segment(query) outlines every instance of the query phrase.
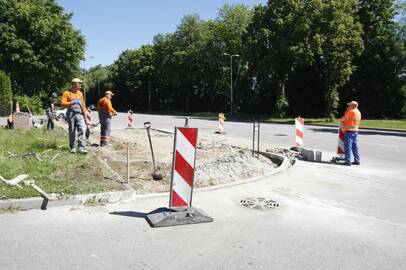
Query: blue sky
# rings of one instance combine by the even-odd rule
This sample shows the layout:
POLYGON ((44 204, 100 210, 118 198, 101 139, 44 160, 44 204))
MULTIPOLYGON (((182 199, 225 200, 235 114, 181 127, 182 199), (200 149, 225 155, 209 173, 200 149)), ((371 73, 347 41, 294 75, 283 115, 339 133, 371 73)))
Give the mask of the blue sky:
POLYGON ((81 67, 88 68, 99 64, 108 65, 113 63, 121 52, 127 49, 134 49, 140 47, 141 45, 151 43, 153 36, 159 33, 165 33, 174 32, 182 17, 189 14, 197 14, 204 20, 216 18, 219 7, 227 3, 232 4, 242 3, 251 6, 266 2, 266 0, 150 0, 57 0, 57 2, 63 6, 66 12, 73 13, 73 17, 71 21, 75 29, 79 29, 86 38, 86 60, 81 63, 81 67))

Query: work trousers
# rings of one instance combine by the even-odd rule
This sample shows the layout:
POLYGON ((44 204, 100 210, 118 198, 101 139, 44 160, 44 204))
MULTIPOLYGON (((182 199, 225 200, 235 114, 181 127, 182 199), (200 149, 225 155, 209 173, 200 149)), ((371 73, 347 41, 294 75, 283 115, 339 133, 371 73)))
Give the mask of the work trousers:
POLYGON ((47 107, 46 112, 48 118, 47 129, 49 130, 53 130, 54 128, 54 117, 55 119, 54 112, 53 113, 52 108, 48 108, 47 107))
POLYGON ((354 161, 356 162, 360 162, 360 157, 359 152, 358 141, 357 136, 358 138, 358 132, 354 131, 346 131, 345 134, 344 144, 345 152, 345 162, 347 163, 351 163, 352 154, 354 157, 354 161))
POLYGON ((100 142, 100 146, 103 146, 108 145, 109 141, 110 141, 111 125, 111 117, 101 117, 100 121, 101 127, 100 142))
POLYGON ((84 137, 86 130, 86 125, 85 120, 83 114, 79 113, 73 113, 69 114, 68 112, 67 118, 69 129, 69 146, 70 148, 74 148, 76 139, 77 136, 78 143, 78 147, 84 147, 86 146, 85 135, 84 137))

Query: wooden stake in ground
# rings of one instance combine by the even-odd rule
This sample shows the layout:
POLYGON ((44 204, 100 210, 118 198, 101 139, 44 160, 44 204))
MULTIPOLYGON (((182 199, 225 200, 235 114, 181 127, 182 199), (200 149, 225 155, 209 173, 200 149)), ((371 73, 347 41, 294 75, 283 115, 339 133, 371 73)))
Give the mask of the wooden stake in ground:
POLYGON ((127 149, 127 182, 129 185, 130 179, 130 148, 128 144, 127 149))

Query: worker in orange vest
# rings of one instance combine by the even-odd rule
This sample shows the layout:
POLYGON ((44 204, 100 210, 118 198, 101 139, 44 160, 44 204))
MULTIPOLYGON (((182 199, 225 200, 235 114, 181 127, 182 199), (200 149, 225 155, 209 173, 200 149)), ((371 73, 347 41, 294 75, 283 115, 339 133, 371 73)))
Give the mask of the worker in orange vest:
POLYGON ((99 120, 101 125, 100 144, 101 147, 110 146, 109 141, 110 141, 111 123, 111 117, 117 115, 116 111, 112 106, 111 100, 113 95, 112 91, 105 91, 105 96, 98 101, 98 106, 99 120))
POLYGON ((74 78, 72 81, 72 85, 70 90, 64 91, 61 101, 61 106, 67 108, 66 118, 69 126, 69 145, 71 153, 76 153, 75 143, 76 139, 76 130, 78 137, 78 153, 83 154, 87 154, 88 152, 85 147, 86 143, 85 139, 86 125, 84 116, 87 112, 84 100, 84 96, 80 90, 82 81, 78 78, 74 78))
POLYGON ((348 107, 344 115, 341 119, 342 125, 342 130, 344 133, 344 141, 345 157, 345 161, 344 165, 351 166, 351 164, 360 165, 360 159, 358 143, 358 132, 361 120, 361 114, 358 108, 358 102, 354 101, 349 102, 351 103, 347 103, 348 107), (351 163, 351 157, 353 153, 354 158, 354 162, 351 163))

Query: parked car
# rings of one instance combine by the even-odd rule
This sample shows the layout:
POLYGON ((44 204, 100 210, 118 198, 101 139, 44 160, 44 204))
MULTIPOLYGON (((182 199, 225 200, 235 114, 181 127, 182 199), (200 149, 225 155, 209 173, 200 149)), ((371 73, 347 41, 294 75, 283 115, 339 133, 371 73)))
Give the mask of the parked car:
POLYGON ((67 108, 56 108, 55 114, 57 119, 59 120, 60 119, 64 119, 65 121, 66 117, 67 108))

